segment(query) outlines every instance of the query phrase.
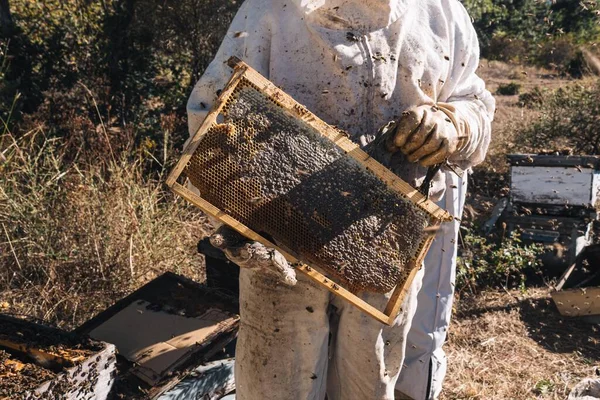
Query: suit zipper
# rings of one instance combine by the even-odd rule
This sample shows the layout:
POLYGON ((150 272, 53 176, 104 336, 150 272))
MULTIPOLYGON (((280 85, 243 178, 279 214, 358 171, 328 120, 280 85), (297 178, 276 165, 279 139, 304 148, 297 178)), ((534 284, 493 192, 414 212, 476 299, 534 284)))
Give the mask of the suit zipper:
POLYGON ((368 136, 374 135, 375 131, 373 125, 373 121, 374 87, 375 75, 373 57, 372 51, 369 44, 367 35, 361 35, 360 40, 366 56, 366 61, 368 69, 368 73, 367 92, 365 108, 366 122, 365 126, 367 131, 362 134, 368 136))

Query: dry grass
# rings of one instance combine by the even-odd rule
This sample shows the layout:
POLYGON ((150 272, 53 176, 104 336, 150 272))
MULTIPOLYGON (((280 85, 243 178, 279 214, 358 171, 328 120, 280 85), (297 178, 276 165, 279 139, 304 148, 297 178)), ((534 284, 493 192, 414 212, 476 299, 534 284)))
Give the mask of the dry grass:
POLYGON ((517 291, 509 292, 485 292, 475 297, 463 298, 458 302, 453 323, 445 349, 448 355, 449 366, 442 399, 565 399, 573 386, 586 376, 593 376, 600 363, 600 325, 562 317, 556 310, 546 289, 538 288, 529 290, 525 295, 517 291))
POLYGON ((144 283, 167 270, 183 274, 198 281, 204 278, 203 260, 195 252, 196 241, 204 235, 207 228, 206 218, 179 199, 168 193, 162 182, 162 174, 150 179, 143 172, 144 157, 100 161, 93 165, 67 161, 61 151, 64 147, 63 139, 47 139, 40 127, 17 138, 8 132, 0 135, 0 272, 0 311, 33 316, 66 328, 74 327, 144 283))

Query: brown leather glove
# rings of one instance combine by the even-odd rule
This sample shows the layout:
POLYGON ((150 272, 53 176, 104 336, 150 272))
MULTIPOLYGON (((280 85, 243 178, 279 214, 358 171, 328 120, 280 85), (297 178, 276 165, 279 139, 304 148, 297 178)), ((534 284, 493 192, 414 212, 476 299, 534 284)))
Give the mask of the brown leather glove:
POLYGON ((468 144, 469 132, 465 124, 461 124, 457 119, 454 107, 447 103, 440 103, 436 106, 426 105, 414 107, 403 113, 401 118, 396 123, 395 132, 387 139, 387 149, 391 152, 402 151, 410 162, 417 162, 424 166, 429 166, 442 163, 454 154, 461 151, 468 144))
POLYGON ((232 229, 226 226, 222 226, 209 238, 210 242, 213 246, 223 250, 227 258, 242 268, 246 268, 260 270, 269 274, 274 275, 282 282, 287 285, 292 286, 297 283, 295 270, 291 267, 283 255, 277 250, 268 248, 261 243, 248 240, 232 229))

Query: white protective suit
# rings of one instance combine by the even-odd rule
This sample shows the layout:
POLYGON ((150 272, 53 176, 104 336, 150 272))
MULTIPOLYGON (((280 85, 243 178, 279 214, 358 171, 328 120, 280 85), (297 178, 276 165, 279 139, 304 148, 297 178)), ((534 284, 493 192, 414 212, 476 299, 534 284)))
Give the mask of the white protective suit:
MULTIPOLYGON (((454 220, 438 233, 425 259, 425 273, 417 299, 418 304, 408 336, 404 364, 396 388, 404 395, 416 400, 425 400, 436 399, 440 395, 447 365, 446 357, 442 347, 446 339, 451 317, 456 273, 456 261, 459 221, 454 220)), ((466 175, 461 178, 451 172, 446 174, 447 189, 445 195, 437 204, 458 218, 462 216, 467 185, 466 175)))
MULTIPOLYGON (((231 74, 225 62, 231 56, 238 56, 327 122, 349 132, 353 140, 365 146, 373 140, 378 129, 412 106, 441 102, 450 103, 456 108, 456 117, 471 129, 470 141, 454 158, 465 169, 483 160, 489 143, 494 103, 482 80, 476 77, 479 55, 477 38, 466 11, 457 0, 246 0, 235 17, 215 58, 196 85, 188 103, 190 134, 195 132, 231 74)), ((241 323, 239 332, 236 365, 237 398, 241 400, 277 399, 324 399, 326 392, 329 399, 393 399, 393 391, 403 362, 407 334, 415 308, 422 272, 418 276, 394 326, 385 326, 321 288, 317 287, 299 273, 296 286, 286 286, 273 277, 253 270, 242 269, 240 276, 240 303, 241 323)), ((405 161, 399 152, 387 162, 398 175, 415 185, 425 176, 426 168, 405 161)), ((380 308, 384 307, 389 295, 362 293, 361 297, 380 308)), ((439 198, 445 189, 444 173, 435 178, 434 192, 439 198)))

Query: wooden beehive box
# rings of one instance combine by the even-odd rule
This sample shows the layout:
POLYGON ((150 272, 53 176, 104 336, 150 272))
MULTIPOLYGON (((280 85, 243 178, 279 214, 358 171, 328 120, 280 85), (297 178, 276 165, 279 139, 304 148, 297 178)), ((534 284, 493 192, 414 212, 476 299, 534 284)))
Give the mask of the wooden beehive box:
POLYGON ((232 77, 198 131, 193 137, 167 181, 173 191, 248 238, 279 250, 296 269, 319 284, 383 323, 391 324, 399 313, 402 302, 430 246, 434 232, 442 222, 450 220, 450 215, 380 164, 349 139, 346 134, 327 124, 240 60, 231 58, 230 65, 235 69, 232 77), (393 293, 385 309, 380 310, 365 302, 357 295, 360 291, 393 293), (190 182, 198 192, 186 187, 186 181, 190 182))
POLYGON ((209 398, 220 391, 224 394, 233 388, 233 360, 227 360, 232 350, 223 351, 236 337, 239 320, 237 300, 217 289, 204 286, 172 273, 165 273, 107 309, 78 328, 77 332, 115 345, 118 351, 118 376, 113 393, 117 398, 136 399, 170 399, 209 398))
POLYGON ((508 156, 510 166, 510 203, 503 218, 507 225, 509 231, 518 230, 524 241, 544 244, 549 250, 542 256, 545 267, 553 269, 564 268, 572 264, 583 249, 593 241, 593 221, 597 219, 598 198, 600 187, 600 156, 544 155, 518 154, 508 156))
POLYGON ((7 316, 0 315, 0 400, 30 399, 100 400, 107 399, 115 378, 115 347, 111 344, 91 340, 56 329, 7 316))
POLYGON ((523 154, 523 155, 509 155, 511 183, 511 202, 518 203, 544 205, 551 205, 595 208, 598 203, 600 191, 600 157, 594 156, 546 155, 539 155, 523 154))

